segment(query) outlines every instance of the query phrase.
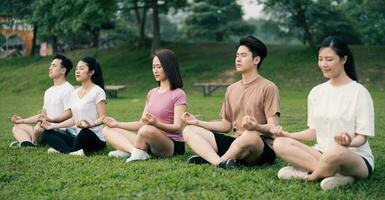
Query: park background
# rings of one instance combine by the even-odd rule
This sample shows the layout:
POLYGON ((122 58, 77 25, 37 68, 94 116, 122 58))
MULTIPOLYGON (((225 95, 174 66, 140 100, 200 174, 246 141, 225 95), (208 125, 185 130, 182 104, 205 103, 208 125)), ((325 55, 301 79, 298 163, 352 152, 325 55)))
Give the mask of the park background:
MULTIPOLYGON (((14 30, 33 32, 31 55, 26 55, 23 38, 16 34, 0 34, 0 55, 6 55, 12 49, 15 53, 0 60, 0 199, 223 199, 385 199, 385 161, 384 156, 385 130, 385 0, 245 0, 241 1, 227 0, 123 0, 2 0, 0 4, 0 29, 8 33, 14 30), (41 109, 44 91, 52 84, 48 76, 48 68, 52 57, 39 57, 39 46, 44 42, 51 44, 53 53, 62 53, 68 56, 76 63, 82 57, 88 55, 96 57, 100 62, 107 85, 127 85, 126 90, 120 92, 118 98, 108 99, 107 114, 123 121, 137 120, 141 116, 147 91, 156 86, 151 70, 151 56, 153 51, 159 47, 172 49, 177 54, 186 92, 189 98, 189 111, 206 120, 218 119, 225 91, 220 89, 207 97, 203 97, 200 88, 193 87, 194 83, 208 82, 231 83, 240 79, 234 69, 235 47, 239 37, 248 34, 254 35, 268 44, 268 55, 260 70, 261 74, 276 83, 280 90, 281 100, 281 123, 289 132, 306 128, 307 96, 312 87, 325 81, 317 65, 317 45, 326 35, 339 35, 349 42, 354 55, 359 80, 370 92, 374 101, 376 120, 375 137, 369 139, 375 158, 375 169, 371 178, 331 191, 321 191, 319 182, 279 181, 275 173, 286 164, 280 158, 275 165, 225 171, 208 165, 198 166, 186 164, 186 159, 193 153, 188 148, 186 155, 167 159, 154 158, 148 161, 127 164, 122 160, 107 157, 107 152, 113 149, 109 144, 105 151, 89 157, 74 157, 66 155, 45 153, 49 147, 18 149, 12 149, 7 146, 12 142, 10 116, 15 113, 25 117, 35 114, 41 109)), ((72 71, 67 78, 73 84, 77 84, 72 71)))

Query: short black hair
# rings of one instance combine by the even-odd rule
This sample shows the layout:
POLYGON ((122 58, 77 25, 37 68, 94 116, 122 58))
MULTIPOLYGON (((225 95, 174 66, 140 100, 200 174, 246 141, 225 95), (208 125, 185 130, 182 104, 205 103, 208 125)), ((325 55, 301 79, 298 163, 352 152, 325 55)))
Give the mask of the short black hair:
POLYGON ((183 83, 179 69, 179 67, 176 55, 174 52, 168 49, 159 49, 155 51, 154 56, 158 57, 158 58, 165 73, 169 81, 170 81, 171 89, 172 90, 183 87, 183 83))
POLYGON ((66 69, 65 77, 66 75, 67 77, 67 75, 71 70, 73 68, 73 64, 71 60, 65 56, 60 54, 56 54, 58 55, 55 55, 53 59, 57 59, 61 60, 61 67, 67 68, 66 69))
POLYGON ((246 46, 252 52, 252 56, 254 59, 257 55, 258 56, 260 57, 260 61, 257 65, 258 70, 259 69, 262 62, 267 55, 267 49, 265 45, 262 41, 251 35, 248 35, 241 37, 237 46, 237 50, 240 46, 246 46))

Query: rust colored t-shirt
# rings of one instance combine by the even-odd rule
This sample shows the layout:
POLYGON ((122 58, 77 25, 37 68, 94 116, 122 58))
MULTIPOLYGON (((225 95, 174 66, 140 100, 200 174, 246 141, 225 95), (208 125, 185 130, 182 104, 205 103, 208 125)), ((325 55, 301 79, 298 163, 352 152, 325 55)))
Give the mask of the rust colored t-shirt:
MULTIPOLYGON (((255 117, 255 118, 259 124, 267 124, 267 118, 272 117, 277 114, 279 117, 280 111, 280 103, 279 92, 277 86, 272 82, 268 80, 261 76, 258 76, 250 82, 244 84, 242 80, 235 83, 231 85, 227 88, 223 105, 221 110, 221 114, 222 118, 227 120, 232 123, 235 138, 239 136, 244 132, 244 128, 241 127, 243 117, 247 115, 255 117)), ((262 139, 270 146, 272 146, 273 139, 269 136, 261 135, 262 139)))

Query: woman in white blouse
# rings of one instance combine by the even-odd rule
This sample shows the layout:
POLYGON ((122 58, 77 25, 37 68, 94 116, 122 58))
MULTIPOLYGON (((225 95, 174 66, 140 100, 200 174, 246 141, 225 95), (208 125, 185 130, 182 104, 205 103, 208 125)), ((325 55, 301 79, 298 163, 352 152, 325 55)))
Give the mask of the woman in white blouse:
POLYGON ((351 52, 346 43, 336 37, 330 36, 324 39, 318 51, 318 64, 324 76, 330 80, 317 86, 312 89, 308 97, 308 129, 294 133, 289 133, 283 130, 280 126, 272 128, 272 132, 277 136, 274 143, 274 149, 277 155, 290 164, 292 166, 286 166, 279 170, 278 175, 279 179, 289 179, 322 180, 320 184, 322 189, 326 190, 335 188, 352 182, 356 179, 363 179, 368 177, 372 172, 374 168, 374 159, 368 141, 368 136, 374 136, 374 112, 372 99, 367 89, 357 82, 353 57, 351 52), (316 144, 311 148, 300 141, 310 141, 316 139, 316 144))
POLYGON ((100 64, 92 57, 84 57, 78 62, 75 73, 77 82, 81 82, 82 86, 75 90, 71 97, 67 114, 68 119, 60 123, 52 124, 48 122, 43 122, 42 125, 47 131, 43 134, 43 138, 54 150, 64 153, 68 153, 72 155, 84 155, 87 153, 100 150, 106 147, 106 143, 102 133, 103 126, 102 122, 106 112, 106 95, 104 89, 104 82, 100 64), (54 129, 73 126, 75 124, 77 130, 75 134, 71 133, 62 133, 54 131, 54 129))

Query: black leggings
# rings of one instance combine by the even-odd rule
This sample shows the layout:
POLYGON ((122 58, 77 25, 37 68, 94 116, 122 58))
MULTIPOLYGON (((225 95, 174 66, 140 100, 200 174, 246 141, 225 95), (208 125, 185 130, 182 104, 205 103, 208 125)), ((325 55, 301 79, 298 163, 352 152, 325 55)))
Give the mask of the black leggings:
POLYGON ((94 132, 89 129, 82 129, 75 137, 71 133, 65 132, 66 133, 59 132, 52 130, 45 130, 42 135, 43 140, 53 148, 63 153, 67 153, 83 149, 85 153, 96 151, 100 150, 106 147, 106 142, 100 140, 94 132))

